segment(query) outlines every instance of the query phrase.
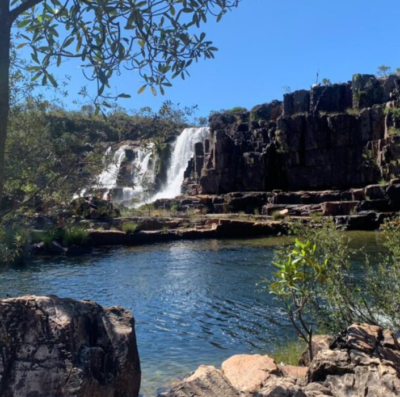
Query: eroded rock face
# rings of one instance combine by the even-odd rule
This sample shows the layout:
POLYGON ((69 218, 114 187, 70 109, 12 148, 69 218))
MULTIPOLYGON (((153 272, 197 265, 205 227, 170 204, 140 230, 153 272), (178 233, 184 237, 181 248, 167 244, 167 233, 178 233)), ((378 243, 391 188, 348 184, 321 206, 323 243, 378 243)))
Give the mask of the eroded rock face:
POLYGON ((214 114, 209 121, 211 135, 204 144, 198 144, 193 162, 196 166, 196 173, 188 172, 185 176, 204 194, 221 194, 240 191, 266 191, 276 189, 291 191, 301 190, 342 189, 366 186, 400 173, 400 165, 397 161, 400 151, 400 138, 397 133, 398 121, 388 110, 398 107, 400 103, 400 77, 395 75, 379 79, 370 75, 355 75, 352 82, 342 84, 318 85, 309 90, 301 90, 285 95, 282 103, 277 101, 257 106, 249 112, 214 114))
MULTIPOLYGON (((287 372, 283 366, 277 367, 273 360, 267 356, 251 355, 234 356, 223 363, 221 371, 216 370, 220 384, 229 384, 234 389, 219 389, 219 394, 211 388, 212 383, 208 382, 205 388, 192 388, 189 381, 190 377, 169 392, 168 397, 206 397, 210 396, 227 397, 240 395, 242 397, 352 397, 360 396, 375 397, 394 397, 400 395, 400 349, 397 336, 377 326, 355 324, 350 327, 333 341, 325 336, 317 338, 318 352, 308 367, 290 367, 287 372), (177 393, 184 388, 187 394, 177 393)), ((201 376, 201 371, 197 370, 192 377, 201 376)))
POLYGON ((134 328, 134 320, 130 313, 120 307, 103 307, 93 302, 59 298, 54 296, 48 297, 27 296, 18 298, 0 300, 0 396, 5 397, 49 397, 53 396, 68 397, 138 397, 141 376, 139 359, 134 328))

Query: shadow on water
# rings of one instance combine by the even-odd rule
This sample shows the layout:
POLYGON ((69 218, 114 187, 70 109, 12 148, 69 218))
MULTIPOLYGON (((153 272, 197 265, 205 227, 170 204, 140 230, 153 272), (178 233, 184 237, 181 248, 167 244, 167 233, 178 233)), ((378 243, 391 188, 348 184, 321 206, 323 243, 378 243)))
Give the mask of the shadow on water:
MULTIPOLYGON (((194 370, 199 364, 220 365, 223 360, 236 353, 265 353, 274 349, 277 344, 294 337, 285 315, 268 293, 261 293, 256 286, 261 278, 269 275, 272 270, 271 262, 275 245, 291 242, 290 238, 279 237, 247 240, 223 240, 181 241, 137 247, 110 249, 96 252, 92 255, 78 258, 58 258, 36 259, 28 266, 11 268, 0 277, 1 296, 17 296, 27 294, 45 295, 54 294, 64 297, 94 300, 104 305, 122 305, 134 313, 136 320, 136 331, 142 364, 143 376, 143 396, 153 396, 159 387, 194 370)), ((365 246, 365 252, 373 256, 379 251, 379 236, 374 233, 350 233, 353 247, 365 246)), ((363 259, 362 254, 355 263, 363 259)))

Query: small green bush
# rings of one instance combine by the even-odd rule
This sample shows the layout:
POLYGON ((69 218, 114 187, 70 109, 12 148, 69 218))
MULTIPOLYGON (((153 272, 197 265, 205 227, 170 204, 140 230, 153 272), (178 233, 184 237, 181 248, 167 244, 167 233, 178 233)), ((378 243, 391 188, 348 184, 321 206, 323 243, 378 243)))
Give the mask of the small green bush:
POLYGON ((53 241, 58 241, 62 242, 64 240, 65 234, 65 229, 63 228, 53 228, 55 229, 45 230, 35 230, 31 232, 31 242, 34 243, 38 243, 43 242, 46 246, 50 245, 53 241))
POLYGON ((69 227, 64 229, 64 235, 62 241, 65 246, 69 247, 75 245, 85 245, 87 241, 89 236, 89 232, 85 229, 81 227, 73 226, 75 227, 69 227))
POLYGON ((272 358, 279 364, 291 365, 295 365, 295 366, 299 365, 299 360, 304 351, 306 350, 307 346, 305 342, 300 339, 296 341, 290 341, 284 345, 278 346, 274 352, 268 353, 268 355, 272 358))
POLYGON ((24 257, 27 256, 28 252, 27 250, 29 243, 29 233, 27 230, 17 229, 9 229, 3 228, 0 224, 0 263, 10 264, 23 262, 24 257))
POLYGON ((175 212, 179 211, 179 207, 178 204, 173 204, 170 208, 171 211, 174 212, 175 212))
POLYGON ((279 212, 281 211, 274 211, 271 216, 273 220, 280 220, 284 218, 284 216, 279 212))
POLYGON ((243 112, 247 112, 248 110, 246 108, 237 106, 238 107, 234 107, 228 110, 226 110, 226 113, 231 114, 239 113, 243 112))
POLYGON ((130 235, 138 231, 138 225, 136 223, 128 222, 127 223, 123 223, 122 228, 122 229, 126 234, 130 235))
POLYGON ((399 128, 391 127, 388 130, 389 137, 390 136, 400 136, 400 130, 399 128))

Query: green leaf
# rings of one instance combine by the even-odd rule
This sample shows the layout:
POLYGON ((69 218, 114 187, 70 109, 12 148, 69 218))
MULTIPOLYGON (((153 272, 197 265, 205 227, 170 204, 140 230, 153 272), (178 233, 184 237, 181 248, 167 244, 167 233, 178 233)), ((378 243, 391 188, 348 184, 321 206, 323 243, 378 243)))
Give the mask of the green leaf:
POLYGON ((139 94, 143 93, 147 86, 147 85, 148 84, 144 85, 138 90, 138 94, 139 94))
POLYGON ((22 28, 25 27, 31 23, 31 20, 27 18, 28 19, 25 19, 19 22, 17 25, 18 28, 22 28))
POLYGON ((55 79, 51 74, 48 74, 48 77, 50 81, 53 86, 53 87, 57 88, 58 86, 58 84, 55 79))

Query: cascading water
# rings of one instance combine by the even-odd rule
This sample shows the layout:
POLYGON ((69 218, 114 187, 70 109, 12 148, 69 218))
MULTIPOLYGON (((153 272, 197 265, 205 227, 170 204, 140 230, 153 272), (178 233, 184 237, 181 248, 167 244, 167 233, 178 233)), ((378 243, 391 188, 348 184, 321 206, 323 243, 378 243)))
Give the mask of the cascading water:
MULTIPOLYGON (((136 201, 135 207, 144 202, 145 185, 152 184, 155 178, 155 162, 153 150, 151 145, 145 148, 139 147, 134 149, 135 155, 132 165, 132 183, 133 187, 123 186, 118 186, 118 175, 121 169, 121 165, 126 155, 125 151, 129 146, 123 145, 114 153, 112 162, 107 164, 107 158, 111 157, 112 150, 111 146, 107 149, 105 157, 106 168, 98 178, 98 187, 108 189, 104 195, 105 199, 109 190, 119 188, 118 196, 114 198, 116 201, 134 204, 133 201, 136 201)), ((167 178, 165 188, 151 199, 154 200, 160 198, 173 198, 180 195, 184 173, 188 165, 189 160, 194 156, 194 145, 199 142, 203 142, 209 136, 209 130, 206 126, 199 128, 185 128, 177 138, 171 158, 170 164, 167 174, 167 178)))
POLYGON ((194 155, 194 145, 199 142, 203 142, 209 134, 209 127, 201 127, 199 128, 188 128, 184 129, 177 139, 171 159, 170 166, 167 173, 167 180, 165 188, 154 197, 154 199, 165 198, 173 198, 181 194, 181 185, 183 181, 183 177, 189 161, 194 155))
POLYGON ((136 152, 136 157, 132 164, 133 174, 133 188, 128 187, 124 187, 122 193, 122 201, 127 201, 137 200, 140 205, 141 200, 142 202, 144 189, 143 185, 146 183, 150 183, 154 182, 154 162, 152 158, 153 156, 152 145, 150 145, 145 148, 138 148, 136 152))
POLYGON ((143 193, 143 188, 142 184, 145 178, 151 182, 154 181, 154 162, 152 158, 153 153, 151 144, 144 148, 140 147, 132 149, 135 153, 134 159, 131 166, 132 172, 132 183, 133 187, 123 186, 118 186, 118 176, 120 172, 122 163, 126 155, 126 149, 130 147, 127 145, 123 145, 114 153, 112 161, 108 162, 112 152, 112 147, 109 147, 106 152, 104 162, 106 166, 103 172, 99 175, 98 180, 97 187, 107 189, 103 196, 105 199, 110 190, 118 188, 118 193, 114 200, 120 202, 128 202, 134 200, 140 200, 143 193))
POLYGON ((112 147, 108 148, 105 154, 105 161, 106 167, 103 172, 99 175, 98 179, 98 183, 99 187, 103 187, 109 189, 113 188, 117 186, 117 180, 119 171, 123 160, 125 156, 125 152, 126 146, 122 146, 114 153, 113 159, 111 163, 107 164, 107 161, 111 155, 112 147))

